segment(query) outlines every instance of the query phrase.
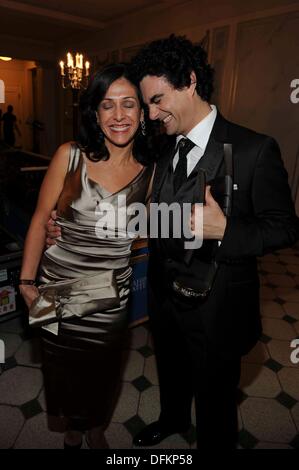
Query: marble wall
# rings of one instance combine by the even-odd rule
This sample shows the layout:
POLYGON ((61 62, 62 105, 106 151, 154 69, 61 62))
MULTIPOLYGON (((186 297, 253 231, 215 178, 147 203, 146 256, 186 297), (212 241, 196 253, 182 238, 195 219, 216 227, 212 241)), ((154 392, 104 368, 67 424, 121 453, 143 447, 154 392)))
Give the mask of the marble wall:
POLYGON ((226 88, 225 77, 225 68, 227 60, 229 39, 230 28, 226 24, 226 26, 213 29, 213 35, 210 56, 210 60, 212 64, 215 71, 215 80, 213 98, 213 104, 222 109, 224 108, 224 99, 227 92, 226 88))
POLYGON ((299 145, 299 104, 292 103, 290 99, 291 91, 290 84, 294 78, 299 78, 299 11, 283 15, 275 16, 239 23, 237 28, 236 43, 236 52, 232 74, 233 86, 228 109, 228 117, 239 123, 272 136, 276 138, 280 146, 294 196, 299 182, 295 176, 299 145))

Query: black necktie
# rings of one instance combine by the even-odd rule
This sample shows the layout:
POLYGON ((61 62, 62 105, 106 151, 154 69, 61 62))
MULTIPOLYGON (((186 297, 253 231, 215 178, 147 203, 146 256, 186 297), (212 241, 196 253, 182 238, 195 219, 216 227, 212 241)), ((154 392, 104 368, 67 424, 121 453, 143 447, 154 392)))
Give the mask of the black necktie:
POLYGON ((178 190, 187 179, 187 155, 190 151, 195 145, 192 141, 187 138, 183 138, 178 142, 179 155, 179 159, 174 172, 174 188, 175 194, 178 190))

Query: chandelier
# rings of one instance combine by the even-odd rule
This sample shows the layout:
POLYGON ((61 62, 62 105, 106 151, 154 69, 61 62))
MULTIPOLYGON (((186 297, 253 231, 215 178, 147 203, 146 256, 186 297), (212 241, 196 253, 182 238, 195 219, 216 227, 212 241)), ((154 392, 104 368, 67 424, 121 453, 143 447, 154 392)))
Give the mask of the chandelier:
POLYGON ((69 51, 67 54, 67 60, 66 65, 62 60, 59 62, 62 87, 65 88, 70 87, 78 90, 82 88, 86 88, 88 83, 90 64, 87 60, 83 67, 83 54, 75 53, 75 62, 72 54, 69 51))

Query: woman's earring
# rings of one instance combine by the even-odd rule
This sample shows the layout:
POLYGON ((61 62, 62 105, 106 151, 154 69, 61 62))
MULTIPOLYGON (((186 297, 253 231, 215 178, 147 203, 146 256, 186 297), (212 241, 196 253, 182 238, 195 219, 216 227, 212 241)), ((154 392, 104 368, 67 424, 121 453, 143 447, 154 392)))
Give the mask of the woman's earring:
POLYGON ((146 125, 144 120, 142 120, 141 123, 141 131, 143 136, 146 136, 146 125))

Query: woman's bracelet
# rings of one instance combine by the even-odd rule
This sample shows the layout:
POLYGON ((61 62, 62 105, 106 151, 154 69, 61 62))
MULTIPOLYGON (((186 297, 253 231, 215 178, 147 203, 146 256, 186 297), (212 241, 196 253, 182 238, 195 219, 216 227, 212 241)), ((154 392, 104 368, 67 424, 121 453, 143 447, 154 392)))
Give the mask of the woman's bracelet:
POLYGON ((36 281, 31 279, 19 279, 19 285, 35 285, 36 283, 36 281))

